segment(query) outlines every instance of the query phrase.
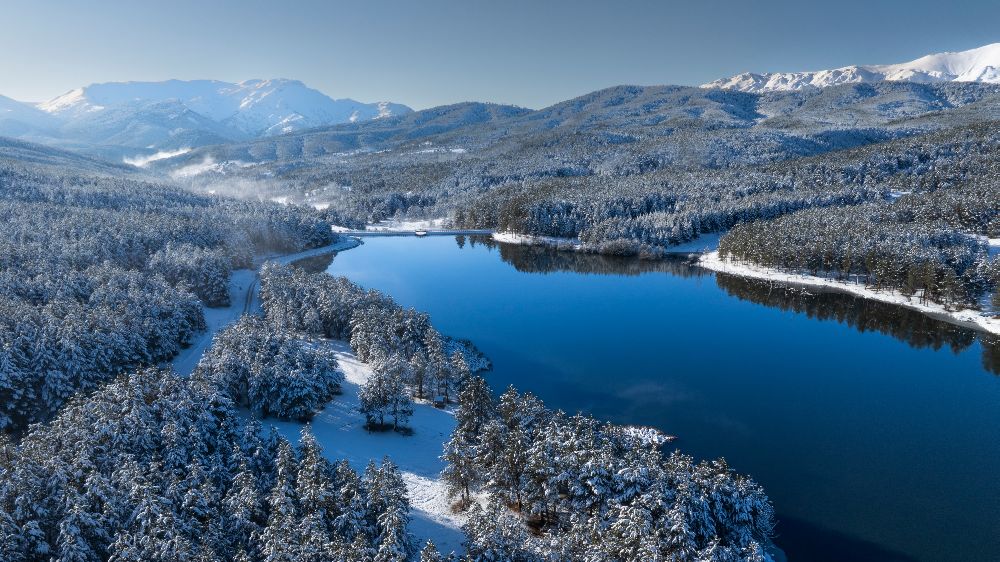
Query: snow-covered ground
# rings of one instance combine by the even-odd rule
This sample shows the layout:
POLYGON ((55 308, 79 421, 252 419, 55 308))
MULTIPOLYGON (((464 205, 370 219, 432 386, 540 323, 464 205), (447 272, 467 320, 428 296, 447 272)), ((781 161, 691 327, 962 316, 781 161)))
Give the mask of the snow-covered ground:
POLYGON ((190 375, 211 343, 216 333, 238 319, 244 312, 247 300, 248 292, 255 286, 256 278, 256 272, 248 269, 234 271, 230 279, 229 288, 231 303, 229 307, 209 308, 204 308, 204 314, 207 326, 207 330, 198 336, 191 346, 181 351, 172 361, 172 367, 178 373, 185 376, 190 375))
POLYGON ((424 230, 438 230, 447 229, 449 220, 445 217, 440 218, 415 220, 393 219, 385 220, 365 226, 367 231, 385 231, 390 232, 424 230))
MULTIPOLYGON (((231 303, 229 307, 204 308, 204 312, 207 328, 188 348, 182 350, 171 362, 173 369, 178 373, 186 376, 191 374, 217 332, 239 319, 242 314, 254 310, 257 288, 256 271, 247 269, 233 271, 229 284, 231 303)), ((318 255, 342 251, 353 248, 360 244, 359 240, 352 238, 345 238, 331 245, 286 255, 261 257, 261 261, 275 261, 286 264, 302 259, 318 255)))
POLYGON ((1000 334, 1000 318, 992 318, 979 311, 966 309, 955 311, 946 310, 943 306, 933 303, 923 304, 896 291, 874 291, 863 284, 847 282, 830 278, 794 273, 753 265, 736 263, 720 257, 716 250, 702 256, 698 263, 705 268, 720 272, 779 282, 824 287, 857 295, 869 299, 903 306, 958 325, 978 329, 995 334, 1000 334))
MULTIPOLYGON (((450 411, 438 409, 427 403, 416 403, 410 425, 415 432, 407 437, 396 432, 370 433, 364 429, 364 418, 358 410, 357 390, 371 375, 371 367, 357 359, 346 342, 321 340, 320 345, 330 346, 345 374, 342 395, 337 397, 311 422, 313 430, 327 457, 333 460, 347 459, 357 471, 363 471, 370 458, 380 462, 386 454, 400 467, 409 492, 413 518, 410 529, 421 546, 431 538, 441 551, 462 552, 464 515, 451 513, 444 484, 438 477, 444 465, 440 458, 444 441, 450 436, 455 424, 454 416, 450 411)), ((172 362, 173 369, 182 375, 190 375, 217 332, 238 319, 244 312, 258 310, 256 270, 234 270, 230 280, 231 306, 223 308, 205 308, 205 315, 208 328, 191 346, 181 352, 172 362)), ((336 244, 288 255, 260 257, 260 261, 274 261, 285 264, 313 256, 350 249, 360 244, 359 239, 345 238, 336 244)), ((293 443, 298 441, 302 423, 265 420, 293 443)))
POLYGON ((495 241, 503 243, 523 245, 543 245, 550 246, 565 250, 573 250, 578 251, 586 248, 578 239, 533 235, 510 232, 493 232, 492 237, 495 241))
MULTIPOLYGON (((387 454, 403 473, 412 506, 410 529, 420 546, 431 538, 441 551, 462 552, 464 514, 451 513, 444 484, 438 477, 445 464, 440 459, 443 444, 455 427, 455 419, 451 412, 436 408, 427 403, 416 403, 410 425, 413 429, 413 435, 404 435, 394 432, 369 432, 364 429, 365 418, 359 413, 358 389, 371 375, 371 367, 357 359, 346 342, 323 340, 320 344, 330 346, 345 374, 342 395, 337 397, 310 422, 313 432, 330 460, 347 459, 357 471, 362 471, 371 459, 380 462, 387 454)), ((303 423, 264 420, 292 442, 298 442, 303 423)))

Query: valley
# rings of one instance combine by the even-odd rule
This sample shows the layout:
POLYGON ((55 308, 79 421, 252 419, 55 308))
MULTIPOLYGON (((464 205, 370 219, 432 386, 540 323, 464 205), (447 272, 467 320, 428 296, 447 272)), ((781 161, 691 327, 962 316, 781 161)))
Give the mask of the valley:
MULTIPOLYGON (((360 65, 371 81, 340 99, 293 79, 231 79, 231 72, 307 69, 320 50, 226 70, 225 79, 98 81, 34 103, 0 96, 0 559, 7 561, 469 562, 660 561, 954 561, 1000 559, 997 473, 1000 462, 1000 85, 1000 42, 891 64, 815 65, 829 70, 724 72, 683 85, 614 85, 531 108, 481 100, 409 105, 381 100, 387 73, 360 65)), ((411 20, 381 12, 364 39, 405 34, 411 20)), ((429 49, 446 35, 399 48, 393 57, 456 57, 429 49)), ((441 85, 412 75, 408 95, 441 85)), ((326 67, 309 78, 331 85, 326 67)))

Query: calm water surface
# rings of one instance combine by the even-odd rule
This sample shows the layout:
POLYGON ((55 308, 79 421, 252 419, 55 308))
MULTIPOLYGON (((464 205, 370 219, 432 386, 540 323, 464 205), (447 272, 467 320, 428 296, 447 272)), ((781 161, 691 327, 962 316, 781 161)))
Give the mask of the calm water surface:
POLYGON ((327 271, 389 294, 402 304, 426 311, 442 333, 471 339, 495 364, 487 378, 496 391, 511 384, 540 396, 549 406, 623 423, 653 425, 679 437, 676 446, 698 458, 724 456, 736 470, 750 474, 765 486, 779 513, 776 542, 794 560, 1000 560, 1000 387, 998 346, 968 331, 907 311, 838 294, 810 294, 705 271, 679 262, 639 262, 490 244, 464 237, 368 238, 362 247, 338 255, 327 271))

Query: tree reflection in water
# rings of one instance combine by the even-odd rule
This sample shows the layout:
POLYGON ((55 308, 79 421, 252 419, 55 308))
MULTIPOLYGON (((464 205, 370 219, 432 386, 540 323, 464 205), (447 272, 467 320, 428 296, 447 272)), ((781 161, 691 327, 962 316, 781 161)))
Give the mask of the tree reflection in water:
MULTIPOLYGON (((650 273, 665 273, 686 277, 716 276, 717 285, 731 296, 746 301, 803 314, 814 319, 839 322, 862 332, 873 331, 891 336, 916 348, 940 349, 947 347, 956 353, 967 349, 979 341, 983 351, 982 361, 985 369, 994 374, 1000 374, 1000 339, 980 332, 936 319, 916 311, 835 291, 781 284, 708 271, 695 265, 687 258, 644 260, 633 257, 617 257, 586 253, 559 251, 542 246, 529 246, 497 243, 488 237, 474 236, 467 239, 470 245, 482 244, 492 248, 499 248, 500 257, 520 272, 533 273, 569 272, 575 273, 632 276, 650 273)), ((462 246, 467 242, 464 238, 458 242, 462 246)))

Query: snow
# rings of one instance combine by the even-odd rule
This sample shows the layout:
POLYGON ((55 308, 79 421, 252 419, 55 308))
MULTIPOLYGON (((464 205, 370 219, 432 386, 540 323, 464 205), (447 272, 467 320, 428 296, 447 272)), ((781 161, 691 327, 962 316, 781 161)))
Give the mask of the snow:
POLYGON ((190 375, 211 343, 216 333, 235 321, 245 312, 248 293, 255 284, 256 274, 251 269, 235 270, 230 278, 229 289, 231 300, 230 306, 222 308, 204 308, 204 312, 207 328, 189 347, 181 351, 172 361, 173 369, 178 373, 185 376, 190 375))
MULTIPOLYGON (((317 345, 327 346, 336 357, 345 377, 342 393, 311 421, 314 434, 330 460, 347 459, 357 471, 363 471, 370 459, 380 462, 387 454, 399 467, 407 486, 412 508, 410 529, 421 546, 431 538, 442 551, 461 552, 464 535, 461 530, 466 518, 451 511, 444 484, 439 477, 444 465, 440 458, 443 445, 456 424, 452 411, 439 409, 424 401, 417 401, 410 423, 414 434, 404 435, 393 432, 369 432, 364 429, 365 419, 358 409, 358 389, 371 375, 371 367, 357 358, 345 341, 317 340, 317 345)), ((238 319, 244 312, 256 310, 256 273, 251 270, 238 270, 233 273, 230 282, 231 303, 230 307, 204 309, 208 328, 191 346, 181 352, 172 362, 174 370, 183 375, 190 375, 217 332, 238 319)), ((360 244, 360 240, 348 238, 329 246, 291 254, 261 259, 287 264, 307 257, 350 249, 360 244)), ((302 423, 265 420, 293 443, 298 441, 302 423)))
MULTIPOLYGON (((410 530, 421 546, 430 538, 443 551, 461 552, 464 538, 461 528, 465 521, 465 515, 453 513, 450 508, 445 486, 438 476, 445 465, 439 457, 444 443, 454 429, 455 421, 452 412, 436 408, 426 402, 416 402, 410 424, 414 434, 404 435, 394 432, 369 432, 364 429, 365 417, 359 412, 358 389, 372 375, 371 367, 357 359, 347 343, 342 341, 320 340, 319 344, 327 346, 332 351, 345 375, 342 395, 337 397, 311 421, 312 430, 327 457, 332 460, 347 459, 357 471, 362 471, 371 459, 380 462, 387 454, 401 470, 412 506, 410 530)), ((302 423, 273 420, 264 420, 290 441, 298 442, 302 423)))
POLYGON ((704 253, 717 250, 723 233, 712 233, 704 234, 693 240, 678 245, 665 248, 666 253, 690 254, 695 253, 704 253))
POLYGON ((231 160, 222 162, 218 162, 210 156, 206 156, 200 163, 191 164, 182 167, 170 172, 170 176, 174 179, 192 178, 204 174, 209 173, 226 174, 227 170, 230 171, 237 168, 247 168, 259 165, 258 163, 239 161, 241 160, 231 160))
POLYGON ((736 263, 720 257, 716 250, 702 256, 698 264, 713 271, 778 282, 823 287, 856 295, 867 299, 894 304, 919 311, 929 316, 962 326, 976 329, 1000 335, 1000 318, 992 318, 976 310, 967 309, 951 311, 936 303, 920 303, 896 291, 875 291, 862 284, 852 283, 830 278, 789 272, 748 264, 736 263))
POLYGON ((705 84, 701 87, 731 89, 749 92, 785 91, 824 87, 847 83, 862 83, 882 81, 943 82, 949 81, 960 82, 1000 83, 1000 42, 961 52, 948 52, 928 55, 909 62, 885 65, 853 65, 830 70, 807 72, 745 73, 705 84))
POLYGON ((585 246, 577 239, 546 236, 533 235, 510 232, 494 232, 491 237, 496 241, 503 243, 522 245, 543 245, 556 247, 565 250, 584 250, 585 246))
POLYGON ((463 147, 444 148, 438 147, 440 148, 435 148, 423 149, 412 152, 415 154, 431 154, 442 153, 465 154, 469 151, 463 147))
MULTIPOLYGON (((255 271, 247 269, 233 271, 229 283, 230 307, 203 308, 207 327, 206 331, 199 335, 188 348, 182 350, 171 362, 174 371, 185 376, 190 375, 211 343, 216 333, 237 320, 245 313, 254 310, 257 287, 255 271)), ((301 259, 327 253, 342 251, 353 248, 360 244, 359 239, 347 238, 331 245, 287 255, 265 258, 285 264, 301 259)))
POLYGON ((445 217, 430 219, 416 219, 412 220, 404 219, 391 219, 372 224, 366 225, 366 231, 401 232, 420 230, 428 230, 443 229, 447 227, 449 220, 445 217))
POLYGON ((51 115, 69 119, 113 107, 124 107, 138 103, 172 101, 204 117, 249 135, 273 135, 315 127, 348 122, 353 118, 367 120, 408 113, 411 109, 402 105, 388 102, 364 103, 349 99, 334 99, 296 80, 280 79, 254 79, 236 83, 213 80, 170 80, 155 82, 118 82, 94 84, 72 90, 51 100, 37 105, 38 109, 51 115))

